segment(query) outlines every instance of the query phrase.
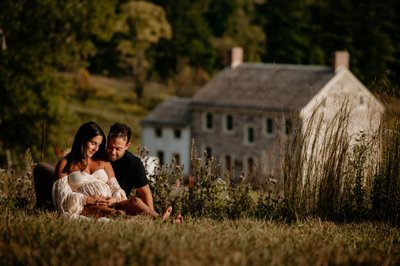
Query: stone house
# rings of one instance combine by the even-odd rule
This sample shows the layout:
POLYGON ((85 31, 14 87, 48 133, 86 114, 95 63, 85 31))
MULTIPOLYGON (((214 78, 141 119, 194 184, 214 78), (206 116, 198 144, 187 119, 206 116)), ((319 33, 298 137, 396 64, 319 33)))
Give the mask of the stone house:
POLYGON ((179 164, 184 166, 183 170, 185 175, 189 174, 190 159, 191 127, 191 123, 189 106, 191 101, 191 98, 172 98, 163 102, 159 105, 147 116, 141 121, 141 133, 142 145, 148 149, 149 149, 149 155, 157 157, 160 164, 164 164, 171 163, 173 159, 179 164))
POLYGON ((384 109, 382 105, 349 70, 349 55, 346 51, 334 53, 333 67, 280 64, 242 63, 243 54, 241 48, 234 48, 232 55, 232 65, 222 70, 190 99, 173 98, 161 104, 142 121, 142 144, 150 149, 152 156, 163 156, 165 163, 176 155, 185 166, 185 173, 189 174, 191 144, 193 139, 197 150, 201 152, 200 156, 213 156, 221 161, 221 174, 228 174, 233 178, 243 175, 267 177, 273 176, 279 178, 281 174, 281 145, 292 132, 295 126, 304 125, 318 107, 326 114, 325 123, 328 123, 344 100, 348 101, 352 109, 349 130, 352 135, 373 130, 378 126, 380 117, 384 109), (160 136, 159 130, 166 130, 165 136, 160 136), (174 132, 178 130, 182 132, 179 139, 174 132))

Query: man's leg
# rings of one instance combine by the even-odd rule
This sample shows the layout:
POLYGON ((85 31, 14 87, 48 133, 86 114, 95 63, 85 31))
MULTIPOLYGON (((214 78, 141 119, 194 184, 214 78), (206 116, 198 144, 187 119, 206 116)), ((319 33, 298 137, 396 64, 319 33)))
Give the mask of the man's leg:
POLYGON ((52 187, 55 180, 55 168, 53 165, 46 163, 38 163, 35 167, 33 171, 34 184, 36 197, 36 207, 41 209, 54 210, 54 207, 52 201, 52 187))

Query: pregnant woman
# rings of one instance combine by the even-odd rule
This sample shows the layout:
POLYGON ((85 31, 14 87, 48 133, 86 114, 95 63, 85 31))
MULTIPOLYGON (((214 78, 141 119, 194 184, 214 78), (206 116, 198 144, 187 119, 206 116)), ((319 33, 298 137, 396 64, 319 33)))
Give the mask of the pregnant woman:
MULTIPOLYGON (((55 183, 53 187, 53 200, 57 209, 64 213, 75 214, 91 217, 100 217, 120 215, 129 216, 141 214, 159 218, 159 214, 150 208, 138 198, 134 197, 128 200, 125 193, 120 187, 115 177, 113 169, 106 156, 105 135, 102 129, 95 122, 88 122, 81 126, 75 136, 71 150, 66 156, 59 161, 56 167, 56 175, 59 179, 55 183)), ((172 212, 172 208, 170 206, 161 217, 163 221, 167 220, 172 212)))

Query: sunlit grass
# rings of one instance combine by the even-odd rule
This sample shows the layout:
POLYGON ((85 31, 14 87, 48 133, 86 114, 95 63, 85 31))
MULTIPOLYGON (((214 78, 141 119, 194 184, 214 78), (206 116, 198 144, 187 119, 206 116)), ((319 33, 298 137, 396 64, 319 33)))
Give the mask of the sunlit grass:
POLYGON ((30 214, 2 209, 0 217, 0 230, 1 234, 0 245, 0 264, 5 265, 21 264, 26 265, 38 264, 45 265, 168 265, 321 265, 334 264, 351 265, 355 264, 372 265, 396 265, 400 260, 400 229, 383 223, 362 223, 338 224, 312 219, 290 224, 272 221, 250 219, 232 220, 191 219, 187 217, 183 225, 166 224, 143 217, 137 217, 128 221, 119 220, 110 222, 101 222, 81 220, 70 220, 51 213, 30 214))
POLYGON ((131 151, 136 152, 136 148, 140 145, 140 122, 147 114, 153 108, 164 99, 169 97, 170 93, 166 87, 156 83, 148 83, 145 88, 144 96, 140 105, 136 102, 137 99, 134 90, 134 83, 132 79, 126 78, 121 78, 117 79, 87 74, 87 80, 84 88, 79 88, 76 83, 77 73, 61 73, 59 75, 65 78, 66 82, 70 82, 69 99, 67 108, 73 116, 69 129, 63 136, 63 141, 68 140, 66 143, 72 142, 74 133, 79 124, 82 124, 88 121, 96 121, 106 132, 110 126, 116 122, 124 123, 130 126, 133 132, 131 151))

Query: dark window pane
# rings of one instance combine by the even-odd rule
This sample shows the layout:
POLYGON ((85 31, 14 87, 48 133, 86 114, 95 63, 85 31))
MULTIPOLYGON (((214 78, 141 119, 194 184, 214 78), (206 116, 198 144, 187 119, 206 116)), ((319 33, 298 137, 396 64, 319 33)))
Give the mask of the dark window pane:
POLYGON ((213 115, 209 113, 207 113, 206 116, 206 125, 207 129, 212 129, 213 127, 213 115))
POLYGON ((288 136, 291 132, 292 130, 292 121, 290 120, 286 120, 285 125, 285 132, 288 136))
POLYGON ((174 133, 175 138, 179 138, 177 139, 181 138, 181 130, 180 129, 176 129, 175 128, 174 133))
POLYGON ((180 162, 180 155, 178 154, 174 154, 173 157, 177 165, 178 164, 179 166, 180 162))
POLYGON ((159 159, 160 165, 163 165, 164 163, 164 152, 160 151, 157 152, 157 156, 159 159))
POLYGON ((209 159, 210 159, 212 155, 212 151, 211 147, 206 147, 206 151, 205 149, 206 154, 206 158, 209 159))
POLYGON ((155 128, 155 133, 156 137, 162 137, 162 128, 155 128))
POLYGON ((231 156, 227 155, 226 157, 225 155, 225 166, 227 171, 231 171, 232 169, 232 161, 231 156))
POLYGON ((267 133, 272 134, 274 129, 273 126, 273 120, 269 118, 268 120, 267 118, 267 133))
POLYGON ((233 130, 233 116, 231 115, 227 115, 226 120, 226 129, 229 130, 233 130))
POLYGON ((250 127, 249 127, 247 131, 247 138, 249 143, 253 143, 255 139, 254 132, 254 128, 250 127))

